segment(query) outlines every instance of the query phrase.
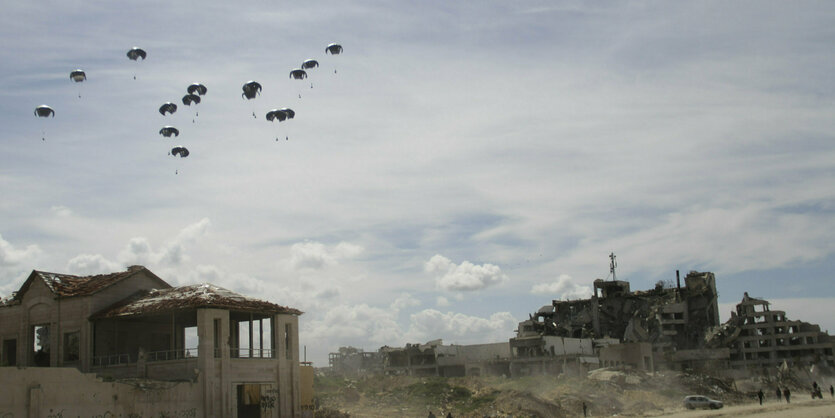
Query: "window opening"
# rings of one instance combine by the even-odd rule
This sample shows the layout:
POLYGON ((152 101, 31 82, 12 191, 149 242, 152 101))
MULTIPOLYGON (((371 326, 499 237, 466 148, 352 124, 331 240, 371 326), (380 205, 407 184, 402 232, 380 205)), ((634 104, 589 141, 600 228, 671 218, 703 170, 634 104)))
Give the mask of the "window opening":
POLYGON ((63 361, 67 363, 77 362, 79 360, 80 350, 80 332, 76 331, 77 332, 72 332, 64 333, 63 344, 63 361))
POLYGON ((50 367, 50 334, 49 325, 36 325, 32 327, 33 343, 33 355, 34 365, 38 367, 50 367))

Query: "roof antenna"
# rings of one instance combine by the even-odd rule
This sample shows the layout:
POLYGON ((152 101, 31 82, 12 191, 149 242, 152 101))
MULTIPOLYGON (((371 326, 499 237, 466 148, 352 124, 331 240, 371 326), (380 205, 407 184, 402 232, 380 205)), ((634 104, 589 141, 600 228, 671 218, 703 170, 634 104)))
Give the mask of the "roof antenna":
POLYGON ((616 275, 615 271, 617 266, 615 253, 614 255, 613 251, 609 256, 610 260, 610 272, 612 276, 613 281, 616 281, 616 275))

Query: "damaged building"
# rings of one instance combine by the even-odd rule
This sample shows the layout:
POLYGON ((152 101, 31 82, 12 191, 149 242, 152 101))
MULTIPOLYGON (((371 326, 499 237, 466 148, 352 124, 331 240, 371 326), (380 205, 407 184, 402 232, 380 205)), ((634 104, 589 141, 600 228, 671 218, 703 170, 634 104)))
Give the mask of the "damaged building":
POLYGON ((381 374, 383 371, 383 357, 381 352, 366 352, 360 349, 353 347, 340 347, 337 353, 329 353, 329 368, 335 374, 348 377, 353 377, 370 374, 381 374))
POLYGON ((741 301, 731 313, 731 318, 707 337, 707 344, 712 347, 726 347, 730 349, 730 366, 735 369, 751 369, 772 370, 779 366, 792 367, 806 367, 814 365, 835 367, 835 357, 833 357, 834 339, 820 329, 819 325, 801 321, 788 319, 784 311, 770 309, 770 303, 764 299, 750 297, 746 291, 741 301))
POLYGON ((384 373, 392 375, 434 376, 451 377, 487 375, 510 375, 510 352, 508 342, 466 345, 443 345, 442 340, 438 339, 422 344, 408 344, 404 347, 383 347, 378 351, 382 354, 384 373))
POLYGON ((210 284, 173 287, 144 267, 132 266, 126 271, 102 275, 82 276, 33 271, 17 292, 0 303, 0 380, 4 393, 0 400, 0 410, 16 416, 118 416, 290 417, 302 415, 299 384, 298 323, 299 310, 269 302, 246 297, 210 284))
MULTIPOLYGON (((787 318, 785 312, 772 310, 767 301, 745 295, 728 321, 720 326, 716 279, 713 273, 690 271, 682 280, 677 270, 675 283, 659 282, 652 290, 632 291, 628 281, 595 279, 593 294, 589 299, 561 301, 556 299, 519 323, 515 336, 504 343, 444 346, 440 339, 423 344, 408 344, 404 347, 383 347, 376 353, 354 353, 356 364, 362 364, 362 372, 432 376, 502 375, 511 377, 540 374, 579 373, 600 367, 624 367, 650 372, 662 369, 689 370, 743 376, 752 370, 773 371, 780 367, 783 371, 793 367, 835 367, 835 340, 817 325, 787 318)), ((332 371, 339 373, 350 363, 344 355, 332 354, 332 371)))
MULTIPOLYGON (((677 272, 675 286, 666 286, 660 281, 654 289, 645 291, 632 291, 628 281, 615 280, 607 281, 595 279, 593 295, 588 299, 568 301, 553 300, 551 305, 543 306, 527 320, 520 323, 516 336, 510 342, 514 357, 539 358, 553 356, 548 347, 548 339, 555 337, 566 337, 606 341, 613 340, 624 343, 649 343, 652 355, 647 355, 647 346, 635 345, 635 349, 645 353, 636 357, 641 361, 626 361, 627 354, 621 362, 643 369, 651 370, 656 367, 698 367, 700 362, 713 363, 727 357, 722 350, 716 351, 705 350, 704 337, 710 328, 719 325, 719 317, 715 276, 711 273, 690 271, 684 278, 684 287, 677 272)), ((618 362, 613 356, 610 361, 618 362)))

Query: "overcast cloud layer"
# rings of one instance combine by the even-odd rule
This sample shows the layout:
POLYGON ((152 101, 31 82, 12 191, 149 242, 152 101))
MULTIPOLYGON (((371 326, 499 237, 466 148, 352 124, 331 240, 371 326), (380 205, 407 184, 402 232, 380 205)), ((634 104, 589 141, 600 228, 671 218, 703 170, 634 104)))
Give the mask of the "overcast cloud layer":
POLYGON ((511 338, 517 322, 552 300, 588 297, 593 279, 608 277, 608 253, 618 254, 618 276, 642 290, 690 269, 716 272, 724 316, 745 292, 784 303, 790 318, 808 320, 835 331, 835 321, 810 306, 834 301, 835 232, 835 53, 835 4, 828 2, 469 2, 343 1, 239 4, 213 2, 21 2, 6 4, 0 19, 0 285, 3 296, 17 290, 32 269, 78 274, 104 273, 142 263, 172 285, 206 282, 303 310, 300 335, 310 360, 326 366, 328 352, 349 344, 367 349, 442 338, 448 343, 495 342, 511 338), (182 105, 175 115, 163 117, 156 110, 164 101, 178 101, 192 82, 203 82, 209 91, 195 110, 182 105), (304 82, 289 79, 288 72, 310 57, 321 63, 304 82), (295 109, 296 119, 270 125, 265 111, 283 106, 295 109), (265 86, 257 100, 243 101, 240 88, 249 79, 265 86), (124 53, 135 45, 149 52, 145 62, 130 62, 124 53), (41 103, 54 107, 56 118, 38 119, 31 112, 41 103), (167 154, 174 145, 186 145, 192 154, 183 160, 167 154), (87 71, 87 82, 72 84, 68 73, 78 67, 87 71), (180 136, 172 140, 157 133, 164 124, 179 127, 180 136), (344 45, 343 55, 324 55, 330 41, 344 45))

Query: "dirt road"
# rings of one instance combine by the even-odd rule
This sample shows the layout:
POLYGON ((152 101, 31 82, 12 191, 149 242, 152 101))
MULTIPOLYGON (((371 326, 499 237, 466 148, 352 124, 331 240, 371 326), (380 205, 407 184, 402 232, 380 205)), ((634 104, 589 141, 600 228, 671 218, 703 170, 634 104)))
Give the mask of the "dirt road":
POLYGON ((835 417, 835 402, 832 398, 820 400, 804 399, 793 399, 791 404, 780 403, 773 401, 764 403, 761 407, 758 403, 726 407, 718 410, 698 410, 694 411, 684 410, 675 413, 658 415, 657 416, 681 418, 710 417, 744 417, 749 416, 763 418, 776 418, 781 417, 804 418, 835 417))

